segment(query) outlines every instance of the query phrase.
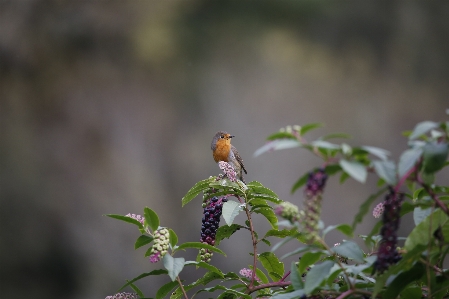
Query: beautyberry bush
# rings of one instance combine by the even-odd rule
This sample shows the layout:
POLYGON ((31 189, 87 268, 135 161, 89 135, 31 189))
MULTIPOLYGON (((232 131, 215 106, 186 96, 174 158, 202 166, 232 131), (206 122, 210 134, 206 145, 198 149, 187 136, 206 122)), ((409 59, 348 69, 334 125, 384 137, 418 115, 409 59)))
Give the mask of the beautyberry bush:
POLYGON ((275 192, 256 181, 245 184, 237 178, 232 165, 220 161, 219 166, 223 173, 196 183, 181 200, 182 207, 202 194, 203 219, 198 222, 199 237, 197 241, 178 244, 178 237, 172 229, 160 226, 158 214, 148 207, 143 210, 143 215, 107 215, 111 217, 136 225, 141 233, 133 247, 149 246, 145 254, 151 263, 161 264, 161 268, 140 275, 128 281, 118 292, 129 286, 133 293, 119 293, 105 298, 146 298, 134 282, 155 275, 168 275, 168 282, 157 289, 156 298, 192 298, 200 292, 209 292, 212 298, 265 298, 282 299, 403 298, 449 298, 449 270, 444 268, 449 250, 449 186, 436 184, 437 175, 448 165, 449 139, 449 121, 437 122, 425 121, 417 124, 413 130, 405 133, 407 146, 397 162, 392 160, 387 150, 371 146, 352 147, 346 143, 336 143, 329 140, 348 137, 343 134, 331 134, 309 142, 305 137, 309 131, 319 128, 322 124, 308 124, 301 126, 288 126, 268 137, 268 142, 255 152, 256 156, 272 151, 296 147, 308 151, 322 160, 322 164, 300 176, 291 191, 303 188, 303 206, 280 200, 275 192), (369 174, 378 178, 378 189, 366 198, 360 200, 360 208, 351 223, 326 226, 321 216, 322 201, 326 199, 326 183, 338 176, 341 183, 351 178, 361 183, 365 182, 369 174), (241 229, 250 234, 252 264, 226 273, 214 266, 213 253, 225 254, 218 246, 223 239, 231 237, 241 229), (379 219, 372 229, 364 235, 354 237, 352 232, 368 213, 379 219), (407 236, 397 236, 402 217, 412 212, 415 226, 407 236), (340 243, 330 245, 325 242, 325 235, 334 229, 345 235, 340 243), (262 233, 254 225, 253 217, 265 217, 271 228, 262 233), (183 276, 182 270, 189 265, 197 266, 199 275, 194 280, 183 276), (295 242, 296 249, 280 257, 274 252, 288 242, 295 242), (196 261, 187 261, 181 256, 184 249, 195 249, 198 253, 196 261), (240 212, 247 218, 244 224, 233 223, 235 218, 240 212), (260 242, 270 245, 271 251, 259 252, 260 242), (282 240, 272 246, 269 237, 275 237, 282 240), (286 257, 296 257, 294 262, 286 263, 286 257), (357 244, 361 239, 364 243, 363 249, 357 244), (225 223, 220 225, 221 217, 225 223))

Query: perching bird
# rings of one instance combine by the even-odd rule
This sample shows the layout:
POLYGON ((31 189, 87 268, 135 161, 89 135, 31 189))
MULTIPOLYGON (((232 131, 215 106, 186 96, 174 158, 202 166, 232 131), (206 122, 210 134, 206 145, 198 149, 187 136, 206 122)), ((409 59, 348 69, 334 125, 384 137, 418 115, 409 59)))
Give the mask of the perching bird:
POLYGON ((211 148, 213 153, 213 157, 216 162, 223 161, 231 164, 234 168, 239 179, 245 183, 243 176, 242 170, 247 174, 243 161, 236 148, 231 145, 231 138, 235 137, 224 131, 219 131, 214 136, 211 144, 211 148))

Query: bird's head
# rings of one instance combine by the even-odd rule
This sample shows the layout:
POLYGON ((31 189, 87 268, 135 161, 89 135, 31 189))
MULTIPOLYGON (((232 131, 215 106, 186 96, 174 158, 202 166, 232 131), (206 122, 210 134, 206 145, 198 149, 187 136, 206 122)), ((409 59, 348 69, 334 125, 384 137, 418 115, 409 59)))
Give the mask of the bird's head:
POLYGON ((231 140, 231 138, 236 137, 224 131, 218 131, 214 136, 211 145, 211 149, 214 151, 218 143, 219 144, 230 144, 231 140))

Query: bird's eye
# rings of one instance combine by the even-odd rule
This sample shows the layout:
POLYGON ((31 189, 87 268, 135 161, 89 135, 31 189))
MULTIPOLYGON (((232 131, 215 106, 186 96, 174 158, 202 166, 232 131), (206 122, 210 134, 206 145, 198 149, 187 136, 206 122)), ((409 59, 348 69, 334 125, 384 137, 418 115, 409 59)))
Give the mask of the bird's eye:
POLYGON ((224 137, 224 135, 222 135, 219 137, 223 139, 224 137))

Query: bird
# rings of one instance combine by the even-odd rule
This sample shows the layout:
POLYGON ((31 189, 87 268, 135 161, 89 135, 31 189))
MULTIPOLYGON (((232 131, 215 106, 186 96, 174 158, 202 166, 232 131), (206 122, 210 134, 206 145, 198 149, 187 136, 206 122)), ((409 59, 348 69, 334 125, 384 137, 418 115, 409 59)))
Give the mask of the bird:
POLYGON ((231 164, 236 172, 237 175, 240 180, 245 183, 243 176, 243 170, 247 174, 243 161, 240 155, 235 147, 231 145, 231 140, 234 136, 224 131, 218 131, 214 136, 212 140, 211 147, 213 155, 215 162, 223 161, 231 164))

